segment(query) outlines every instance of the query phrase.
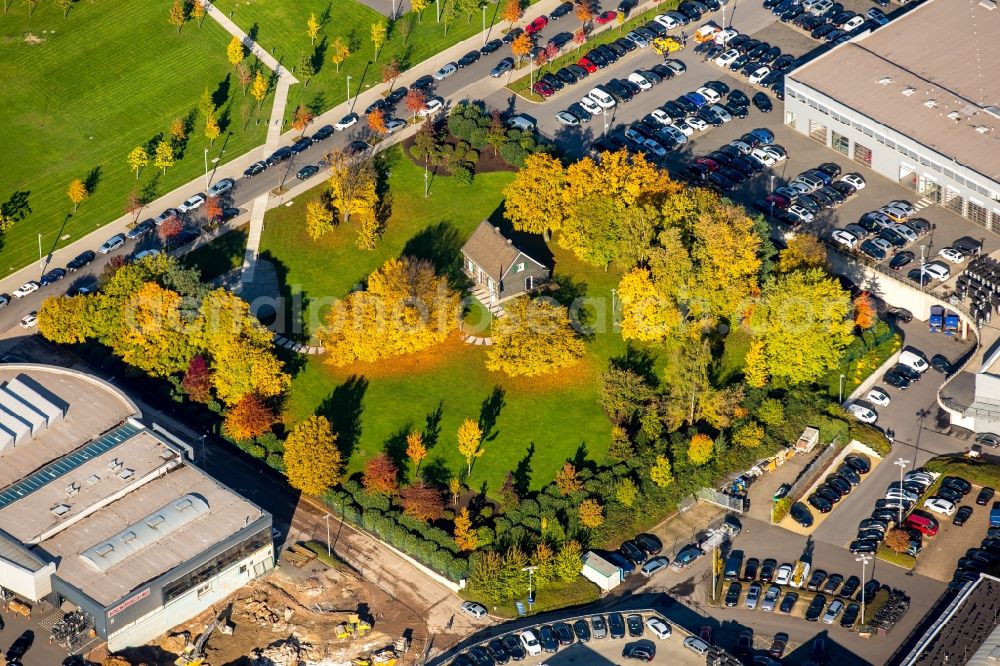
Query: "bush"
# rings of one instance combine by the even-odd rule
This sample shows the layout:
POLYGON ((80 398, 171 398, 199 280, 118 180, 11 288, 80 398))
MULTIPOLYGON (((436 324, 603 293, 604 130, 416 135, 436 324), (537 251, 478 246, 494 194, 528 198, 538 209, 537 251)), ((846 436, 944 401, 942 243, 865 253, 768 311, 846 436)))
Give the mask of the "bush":
POLYGON ((487 146, 488 127, 477 126, 471 130, 469 134, 468 140, 472 147, 478 150, 480 150, 487 146))
POLYGON ((241 445, 239 447, 256 459, 264 459, 267 454, 265 447, 259 444, 252 442, 248 442, 241 445))
POLYGON ((452 164, 449 168, 453 177, 457 183, 464 185, 471 185, 473 181, 473 174, 472 170, 463 164, 452 164))
POLYGON ((506 162, 511 165, 519 168, 524 166, 525 159, 528 153, 520 144, 513 142, 509 142, 500 147, 499 153, 501 158, 506 162))
POLYGON ((282 454, 278 453, 272 453, 267 455, 266 463, 272 468, 283 474, 285 473, 285 467, 282 454))

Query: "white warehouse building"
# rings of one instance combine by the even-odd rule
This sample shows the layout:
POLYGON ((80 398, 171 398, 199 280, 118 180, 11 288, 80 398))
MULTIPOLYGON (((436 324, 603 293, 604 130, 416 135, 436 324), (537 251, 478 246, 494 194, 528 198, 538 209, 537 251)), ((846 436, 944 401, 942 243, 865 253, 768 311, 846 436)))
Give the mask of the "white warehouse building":
POLYGON ((945 207, 987 229, 1000 232, 1000 78, 995 65, 1000 36, 1000 14, 993 0, 928 0, 887 25, 843 43, 791 72, 786 78, 785 124, 888 178, 900 182, 921 197, 945 207))
POLYGON ((201 613, 250 581, 267 573, 274 565, 271 516, 190 463, 191 448, 165 431, 150 429, 137 420, 141 415, 135 404, 117 388, 94 377, 62 368, 23 364, 1 364, 0 369, 0 584, 26 605, 76 606, 83 611, 97 634, 114 651, 144 643, 201 613))

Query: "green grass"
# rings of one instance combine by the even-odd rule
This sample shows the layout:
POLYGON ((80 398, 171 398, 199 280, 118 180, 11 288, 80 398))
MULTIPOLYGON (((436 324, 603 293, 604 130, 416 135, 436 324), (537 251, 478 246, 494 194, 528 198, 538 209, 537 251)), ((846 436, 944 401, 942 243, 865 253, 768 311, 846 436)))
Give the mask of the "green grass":
MULTIPOLYGON (((479 419, 483 406, 494 394, 503 395, 495 429, 485 442, 485 454, 476 461, 469 486, 492 493, 500 488, 506 473, 522 465, 527 468, 532 489, 549 484, 560 466, 578 453, 600 461, 610 440, 610 425, 599 407, 598 380, 610 357, 624 353, 625 347, 618 334, 598 333, 590 343, 584 361, 571 370, 552 376, 514 380, 484 369, 485 348, 464 344, 456 338, 425 352, 377 364, 338 369, 327 366, 320 357, 311 356, 294 379, 284 414, 286 423, 292 424, 318 411, 330 415, 350 456, 348 471, 359 471, 365 459, 384 450, 398 451, 401 435, 414 428, 424 429, 440 408, 439 436, 421 470, 436 480, 465 471, 465 463, 456 450, 455 433, 464 418, 479 419)), ((385 236, 374 253, 356 250, 354 225, 343 226, 314 243, 304 233, 303 200, 268 212, 262 243, 264 254, 274 261, 290 290, 308 297, 310 317, 321 311, 320 301, 342 296, 390 257, 398 256, 412 238, 425 239, 414 245, 438 248, 461 244, 474 227, 500 205, 502 188, 514 176, 508 172, 478 175, 472 187, 463 187, 444 177, 434 180, 430 201, 423 199, 423 172, 396 152, 389 181, 393 210, 385 236)), ((598 299, 610 309, 610 288, 617 286, 619 274, 584 265, 555 248, 556 278, 563 279, 565 291, 577 291, 598 299)))
MULTIPOLYGON (((579 575, 575 580, 567 584, 558 584, 536 591, 535 602, 527 615, 535 615, 554 610, 587 605, 597 600, 600 595, 599 588, 592 582, 579 575)), ((502 603, 494 608, 489 609, 494 614, 504 618, 515 618, 519 616, 513 599, 502 603)), ((524 604, 527 611, 526 599, 521 599, 524 604)))
MULTIPOLYGON (((7 274, 38 259, 38 233, 42 233, 43 252, 65 245, 121 216, 130 190, 161 195, 204 173, 204 148, 209 147, 208 159, 230 160, 263 142, 267 122, 242 129, 241 107, 246 101, 226 59, 225 49, 230 37, 214 21, 206 20, 201 28, 189 22, 180 34, 166 21, 171 0, 144 0, 140 2, 76 2, 65 20, 54 2, 40 2, 29 20, 24 2, 13 2, 8 13, 0 16, 0 77, 6 88, 0 126, 0 142, 6 153, 0 164, 0 203, 17 191, 27 192, 31 213, 7 234, 0 255, 0 274, 7 274), (128 152, 162 132, 169 137, 170 122, 196 109, 203 90, 219 91, 228 75, 228 91, 219 95, 220 117, 228 119, 229 137, 224 133, 211 148, 204 136, 204 119, 196 119, 185 153, 164 176, 150 164, 137 180, 125 161, 128 152), (100 170, 94 189, 75 214, 66 192, 71 179, 87 179, 92 170, 100 170), (38 44, 24 41, 28 33, 42 40, 38 44)), ((270 111, 270 97, 258 114, 265 119, 270 111)))
POLYGON ((959 476, 979 486, 996 488, 1000 486, 1000 465, 990 463, 979 460, 967 459, 959 457, 940 456, 927 461, 924 466, 929 470, 947 476, 959 476))
POLYGON ((917 562, 915 557, 905 553, 898 553, 889 548, 884 543, 879 545, 878 549, 876 554, 877 558, 908 570, 912 570, 917 562))
POLYGON ((249 229, 249 224, 232 230, 184 255, 181 260, 184 265, 199 269, 203 280, 210 281, 242 265, 245 255, 246 246, 249 229))
POLYGON ((857 337, 847 349, 839 366, 820 380, 820 384, 825 387, 828 396, 834 399, 840 398, 840 376, 844 375, 843 394, 844 399, 872 373, 878 369, 901 345, 901 338, 897 333, 891 332, 887 325, 880 321, 876 326, 857 337), (880 338, 885 338, 876 344, 880 338))
MULTIPOLYGON (((382 66, 396 58, 405 68, 409 68, 482 30, 482 12, 460 16, 449 27, 445 35, 445 23, 435 23, 435 5, 424 11, 420 21, 411 12, 400 16, 389 30, 388 40, 376 57, 370 37, 372 24, 387 21, 385 16, 355 0, 297 0, 293 2, 286 0, 219 0, 214 4, 250 34, 255 25, 258 43, 289 68, 296 66, 303 53, 312 55, 317 74, 305 85, 290 88, 286 122, 290 123, 297 105, 305 105, 316 111, 325 111, 347 100, 347 76, 351 77, 351 97, 375 86, 384 91, 388 86, 383 83, 382 66), (339 72, 330 58, 330 48, 338 37, 353 53, 341 64, 339 72), (324 24, 314 46, 306 33, 306 25, 311 12, 324 24), (404 23, 412 23, 409 35, 405 35, 404 23)), ((502 3, 489 3, 486 9, 486 26, 495 20, 499 25, 502 3)), ((391 0, 384 0, 387 12, 391 0)), ((500 37, 500 29, 492 31, 500 37)))
POLYGON ((749 350, 752 337, 746 330, 738 327, 733 329, 726 337, 723 348, 722 354, 715 369, 715 380, 718 385, 726 385, 742 374, 745 364, 745 357, 749 350))

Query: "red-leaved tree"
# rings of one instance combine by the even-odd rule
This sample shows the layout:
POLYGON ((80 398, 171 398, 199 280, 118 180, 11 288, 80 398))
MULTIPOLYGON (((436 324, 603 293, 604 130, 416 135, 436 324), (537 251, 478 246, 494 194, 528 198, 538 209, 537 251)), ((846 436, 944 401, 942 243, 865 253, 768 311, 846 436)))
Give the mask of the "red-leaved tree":
POLYGON ((227 412, 223 425, 223 432, 229 437, 237 441, 246 441, 268 432, 277 419, 273 411, 259 398, 251 393, 242 397, 238 403, 227 412))
POLYGON ((165 246, 169 247, 170 243, 183 229, 183 224, 178 217, 174 216, 164 221, 158 228, 157 232, 159 237, 165 246))
POLYGON ((394 462, 387 454, 383 453, 368 460, 365 464, 362 482, 366 491, 372 494, 395 495, 398 490, 398 469, 394 462))
POLYGON ((192 401, 202 403, 208 403, 211 399, 212 374, 204 357, 199 355, 191 358, 183 379, 181 385, 192 401))
POLYGON ((204 212, 207 219, 211 221, 222 214, 222 210, 223 208, 219 196, 209 196, 204 205, 204 212))
POLYGON ((414 88, 410 88, 405 98, 405 102, 407 109, 411 111, 413 118, 415 119, 417 113, 426 108, 426 95, 420 89, 414 88))
POLYGON ((405 514, 422 521, 432 521, 440 518, 444 509, 444 503, 440 491, 420 482, 403 489, 401 493, 402 503, 405 514))

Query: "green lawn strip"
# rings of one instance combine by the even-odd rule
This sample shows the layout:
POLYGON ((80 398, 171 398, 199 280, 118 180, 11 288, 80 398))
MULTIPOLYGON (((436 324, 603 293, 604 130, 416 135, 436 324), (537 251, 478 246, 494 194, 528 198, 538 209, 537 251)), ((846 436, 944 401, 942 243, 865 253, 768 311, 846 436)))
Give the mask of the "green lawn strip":
POLYGON ((945 456, 940 456, 927 461, 924 466, 930 471, 942 474, 942 476, 959 476, 978 486, 1000 488, 1000 465, 964 458, 945 456))
MULTIPOLYGON (((522 599, 528 616, 535 615, 553 610, 584 606, 597 600, 600 595, 599 588, 591 581, 580 576, 570 583, 556 582, 536 591, 534 604, 529 612, 526 599, 522 599)), ((514 600, 509 600, 495 606, 491 606, 489 610, 493 615, 508 619, 519 617, 514 600)))
POLYGON ((865 608, 864 615, 861 621, 862 626, 869 625, 877 612, 886 604, 890 596, 890 591, 885 588, 881 588, 870 602, 866 604, 865 608))
MULTIPOLYGON (((382 68, 396 57, 406 70, 479 32, 483 28, 481 11, 460 16, 445 30, 445 24, 435 22, 435 6, 424 11, 419 20, 413 13, 402 14, 389 29, 388 40, 376 56, 370 37, 372 24, 387 21, 386 17, 356 0, 339 0, 333 4, 326 0, 255 0, 251 2, 236 0, 218 0, 215 5, 249 33, 255 32, 258 43, 288 68, 296 67, 302 54, 310 54, 316 74, 306 85, 297 85, 290 88, 285 122, 290 125, 295 109, 302 104, 318 112, 325 111, 347 101, 347 80, 350 76, 351 97, 374 87, 389 88, 383 83, 382 68), (349 46, 352 53, 341 65, 339 71, 330 58, 336 38, 349 46), (306 26, 311 12, 320 20, 327 18, 314 45, 307 36, 306 26), (413 23, 407 37, 405 23, 413 23)), ((486 8, 486 24, 497 23, 492 35, 498 38, 506 28, 500 15, 502 3, 489 3, 486 8)), ((385 0, 387 10, 391 0, 385 0)))
POLYGON ((203 281, 210 281, 236 268, 242 266, 245 254, 249 225, 244 225, 237 228, 229 230, 222 235, 184 255, 181 260, 184 265, 199 269, 203 281))
MULTIPOLYGON (((204 172, 205 148, 209 148, 208 159, 231 160, 263 141, 267 122, 256 125, 253 118, 268 118, 271 97, 243 129, 241 105, 252 108, 253 98, 244 96, 224 53, 230 37, 213 21, 187 23, 180 35, 167 21, 170 0, 113 4, 82 2, 73 5, 66 20, 55 3, 40 3, 29 21, 23 3, 4 15, 0 28, 4 56, 0 61, 0 75, 7 89, 0 132, 0 145, 6 146, 8 159, 0 163, 0 203, 17 191, 27 191, 31 213, 5 236, 0 258, 4 275, 37 260, 39 232, 44 254, 72 242, 121 216, 130 190, 155 198, 199 176, 204 172), (168 137, 171 121, 194 111, 205 88, 218 93, 220 119, 228 128, 212 147, 204 135, 204 118, 196 118, 184 153, 165 174, 150 163, 137 179, 125 160, 130 150, 162 133, 168 137), (92 172, 96 185, 75 214, 66 193, 71 179, 87 180, 92 172), (29 34, 41 41, 33 44, 24 40, 29 34)), ((159 210, 143 210, 140 218, 159 214, 159 210)))
POLYGON ((841 397, 841 376, 844 376, 842 396, 845 398, 884 363, 901 345, 901 337, 891 330, 885 322, 879 321, 875 327, 857 336, 844 352, 843 359, 837 368, 830 371, 825 378, 820 380, 820 385, 826 387, 828 396, 835 399, 841 397))
MULTIPOLYGON (((527 471, 532 490, 548 485, 564 462, 579 453, 601 461, 610 440, 611 426, 599 407, 598 378, 611 357, 623 354, 626 346, 619 336, 607 329, 611 306, 611 289, 616 287, 621 274, 586 265, 554 245, 556 278, 563 281, 565 292, 583 293, 593 301, 586 309, 598 330, 589 341, 585 361, 566 374, 529 380, 511 379, 484 369, 486 348, 452 341, 408 360, 406 356, 369 370, 360 365, 345 371, 328 367, 322 357, 310 356, 295 377, 285 407, 285 421, 291 425, 318 411, 332 417, 345 444, 345 431, 358 434, 345 447, 351 450, 347 472, 358 472, 367 458, 398 446, 400 435, 414 428, 425 428, 428 417, 440 409, 439 438, 421 469, 437 478, 464 471, 465 462, 456 449, 455 434, 464 418, 478 419, 484 404, 498 387, 504 396, 494 432, 486 439, 484 455, 476 460, 469 486, 492 494, 500 488, 507 473, 522 464, 527 471)), ((442 177, 435 178, 429 203, 423 196, 423 170, 396 153, 389 180, 393 211, 384 236, 375 252, 360 252, 355 246, 355 225, 347 223, 314 243, 304 234, 304 199, 268 212, 262 243, 262 257, 271 260, 288 291, 307 297, 308 332, 321 322, 322 304, 342 296, 388 259, 410 248, 437 250, 461 245, 477 224, 495 211, 512 173, 479 174, 470 188, 442 177)))
MULTIPOLYGON (((620 26, 615 26, 591 35, 586 42, 582 44, 572 52, 559 56, 544 66, 536 69, 533 80, 537 81, 539 75, 549 72, 554 72, 565 66, 576 62, 588 51, 594 47, 614 41, 636 28, 646 24, 656 16, 675 9, 680 4, 680 0, 665 0, 654 8, 633 17, 626 21, 620 26)), ((535 101, 539 101, 545 99, 530 90, 532 76, 529 71, 525 76, 510 82, 506 87, 512 91, 535 101)), ((530 62, 525 60, 520 63, 519 71, 526 71, 530 66, 530 62)), ((678 51, 673 53, 679 57, 684 51, 678 51)), ((573 31, 577 29, 579 25, 573 25, 573 31)))
POLYGON ((740 327, 736 327, 726 336, 722 354, 714 371, 716 384, 721 385, 726 385, 735 380, 737 376, 742 374, 745 363, 745 358, 750 346, 753 337, 747 331, 740 327))
POLYGON ((880 544, 876 554, 877 558, 892 564, 911 571, 915 567, 916 561, 916 557, 903 553, 897 553, 883 543, 880 544))
POLYGON ((309 541, 301 544, 306 548, 316 554, 317 559, 332 568, 342 571, 354 571, 353 567, 339 558, 334 554, 328 554, 328 548, 327 544, 317 541, 309 541))

